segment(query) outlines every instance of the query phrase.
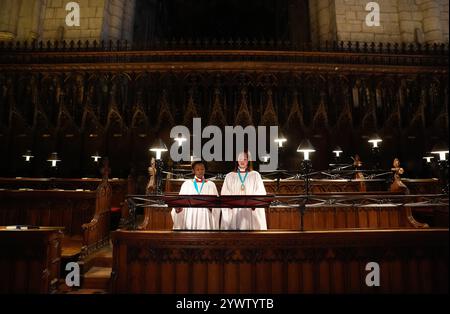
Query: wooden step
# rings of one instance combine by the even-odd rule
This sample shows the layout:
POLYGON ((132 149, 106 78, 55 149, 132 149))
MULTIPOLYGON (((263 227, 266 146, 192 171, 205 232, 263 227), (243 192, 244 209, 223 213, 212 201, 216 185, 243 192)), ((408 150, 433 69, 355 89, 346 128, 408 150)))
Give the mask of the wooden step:
POLYGON ((110 267, 100 267, 94 266, 87 271, 83 276, 82 283, 82 290, 88 289, 92 289, 103 290, 108 291, 109 289, 110 280, 112 268, 110 267))
POLYGON ((84 272, 86 272, 93 267, 112 267, 112 247, 108 246, 103 248, 98 251, 93 253, 89 256, 83 261, 83 268, 84 272))

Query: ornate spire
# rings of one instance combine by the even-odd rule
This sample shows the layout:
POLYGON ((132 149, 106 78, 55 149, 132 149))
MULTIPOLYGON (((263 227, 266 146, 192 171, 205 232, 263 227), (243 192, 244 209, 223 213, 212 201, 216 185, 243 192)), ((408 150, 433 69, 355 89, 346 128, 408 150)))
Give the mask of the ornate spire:
POLYGON ((339 115, 336 125, 338 130, 349 129, 353 128, 353 119, 352 112, 347 93, 344 93, 344 105, 340 114, 339 115))
POLYGON ((305 128, 303 117, 303 107, 299 104, 298 97, 298 92, 295 90, 293 94, 293 103, 285 125, 285 129, 288 130, 289 133, 294 132, 300 128, 303 131, 305 128))
POLYGON ((267 92, 267 98, 268 96, 266 107, 263 114, 261 121, 261 125, 267 125, 265 126, 274 125, 278 125, 278 118, 274 108, 272 97, 272 91, 270 88, 267 92))
POLYGON ((214 92, 215 98, 214 97, 214 102, 211 114, 209 118, 209 125, 215 125, 224 127, 226 124, 226 119, 223 112, 223 108, 221 103, 220 102, 220 92, 218 88, 215 88, 214 92))
POLYGON ((235 122, 235 125, 240 125, 244 127, 249 125, 253 125, 251 115, 248 108, 247 101, 247 91, 244 87, 241 91, 241 102, 240 107, 237 114, 235 122))
POLYGON ((164 89, 162 93, 160 105, 159 113, 157 121, 157 130, 161 130, 164 126, 172 127, 175 123, 174 124, 174 119, 171 113, 167 99, 167 93, 165 89, 164 89))
POLYGON ((313 129, 319 129, 328 128, 328 120, 326 107, 325 102, 325 93, 322 92, 320 96, 320 102, 318 107, 314 115, 312 125, 313 129))
POLYGON ((148 129, 148 119, 146 114, 144 110, 143 99, 141 90, 140 89, 137 93, 137 99, 136 104, 134 107, 134 111, 132 116, 131 125, 132 128, 140 128, 146 130, 148 129))
POLYGON ((368 96, 368 102, 366 112, 362 118, 361 120, 361 124, 362 130, 367 133, 377 132, 377 120, 374 95, 369 91, 367 92, 368 96))
POLYGON ((189 98, 184 117, 183 121, 184 123, 184 125, 191 125, 192 123, 193 118, 197 118, 198 116, 197 106, 196 105, 194 101, 194 92, 192 88, 189 91, 189 98))

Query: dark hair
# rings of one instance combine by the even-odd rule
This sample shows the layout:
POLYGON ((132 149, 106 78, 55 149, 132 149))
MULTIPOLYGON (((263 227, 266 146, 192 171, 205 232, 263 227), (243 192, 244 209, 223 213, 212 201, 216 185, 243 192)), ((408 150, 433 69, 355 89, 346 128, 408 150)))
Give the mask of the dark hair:
POLYGON ((202 164, 205 168, 206 170, 206 163, 203 161, 200 160, 192 162, 191 167, 193 171, 195 167, 197 164, 202 164))
MULTIPOLYGON (((253 163, 249 158, 249 153, 245 151, 246 152, 244 152, 248 160, 248 162, 246 170, 249 171, 253 171, 253 163)), ((235 163, 235 167, 234 171, 237 172, 239 168, 239 163, 237 160, 235 163)))

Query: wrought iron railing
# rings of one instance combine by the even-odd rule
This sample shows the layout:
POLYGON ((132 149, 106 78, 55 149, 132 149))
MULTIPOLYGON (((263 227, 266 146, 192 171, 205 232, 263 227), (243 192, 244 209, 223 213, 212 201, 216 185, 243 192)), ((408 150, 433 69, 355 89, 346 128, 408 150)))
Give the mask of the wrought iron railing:
POLYGON ((172 62, 195 61, 252 61, 356 64, 443 66, 448 65, 448 58, 449 44, 387 43, 340 41, 326 42, 316 45, 308 43, 300 44, 293 44, 287 41, 236 39, 222 40, 194 40, 175 39, 171 40, 158 40, 147 43, 129 43, 125 41, 66 41, 0 42, 0 63, 30 64, 37 63, 95 63, 152 62, 167 61, 172 62))
MULTIPOLYGON (((262 203, 266 199, 267 206, 260 206, 268 208, 276 209, 297 208, 301 218, 300 230, 304 231, 303 222, 303 216, 307 210, 317 208, 344 208, 348 209, 357 208, 377 208, 398 207, 421 208, 425 207, 430 208, 440 207, 449 209, 449 197, 445 194, 434 194, 404 195, 393 193, 382 194, 366 193, 325 193, 327 194, 307 195, 277 195, 255 196, 236 196, 236 199, 248 199, 262 203)), ((190 201, 205 201, 205 196, 209 202, 212 196, 194 195, 179 195, 172 193, 168 193, 164 195, 131 195, 127 196, 127 202, 129 210, 129 220, 123 224, 133 230, 137 230, 137 208, 149 209, 172 208, 170 201, 167 201, 167 197, 173 197, 177 195, 178 198, 190 201)), ((228 208, 229 206, 222 206, 220 202, 215 202, 210 207, 219 208, 228 208)), ((216 200, 220 200, 219 196, 216 200)))

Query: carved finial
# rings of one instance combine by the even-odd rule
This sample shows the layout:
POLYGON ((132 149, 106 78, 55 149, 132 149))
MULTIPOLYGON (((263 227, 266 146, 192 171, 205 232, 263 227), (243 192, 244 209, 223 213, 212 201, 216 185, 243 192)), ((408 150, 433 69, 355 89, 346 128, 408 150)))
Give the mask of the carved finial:
POLYGON ((156 180, 155 182, 156 176, 156 171, 157 173, 156 166, 156 161, 154 157, 151 157, 150 160, 150 165, 148 168, 149 178, 148 183, 146 188, 146 192, 149 194, 153 194, 155 192, 156 188, 156 180))
POLYGON ((103 166, 101 170, 102 178, 103 180, 107 180, 109 177, 111 170, 109 166, 109 161, 108 157, 104 157, 103 160, 103 166))

